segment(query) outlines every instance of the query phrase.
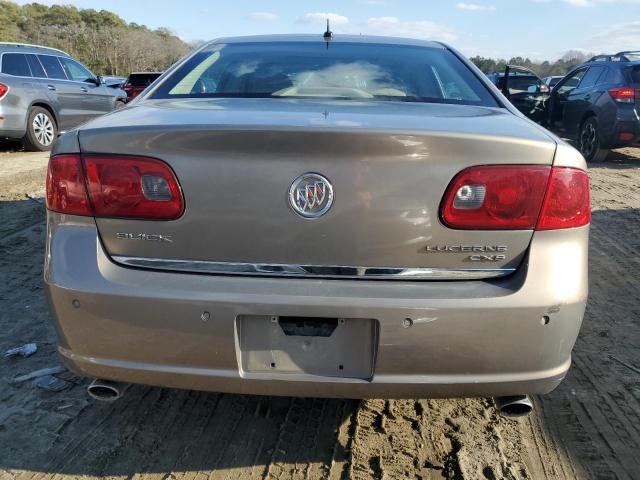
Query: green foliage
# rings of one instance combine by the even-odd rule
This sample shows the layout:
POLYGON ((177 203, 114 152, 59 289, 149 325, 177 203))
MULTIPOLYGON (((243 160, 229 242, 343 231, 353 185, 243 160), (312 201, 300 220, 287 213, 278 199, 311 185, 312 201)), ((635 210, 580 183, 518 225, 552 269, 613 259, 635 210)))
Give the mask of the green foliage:
POLYGON ((17 25, 20 20, 20 7, 13 3, 5 1, 0 1, 0 39, 4 39, 6 41, 16 41, 19 37, 19 29, 17 25))
POLYGON ((67 5, 56 5, 48 6, 36 3, 32 3, 21 6, 7 0, 0 0, 0 41, 7 41, 31 43, 61 49, 76 57, 96 73, 101 74, 126 75, 133 71, 162 71, 188 52, 191 47, 164 27, 153 31, 144 26, 133 23, 129 24, 117 15, 106 10, 82 9, 67 5))
POLYGON ((507 64, 522 66, 528 68, 536 73, 541 77, 562 75, 563 76, 576 66, 582 63, 593 55, 577 51, 568 51, 563 57, 553 62, 546 61, 540 62, 533 61, 528 58, 514 57, 508 60, 486 58, 479 56, 471 57, 470 60, 485 73, 498 72, 503 72, 507 64))

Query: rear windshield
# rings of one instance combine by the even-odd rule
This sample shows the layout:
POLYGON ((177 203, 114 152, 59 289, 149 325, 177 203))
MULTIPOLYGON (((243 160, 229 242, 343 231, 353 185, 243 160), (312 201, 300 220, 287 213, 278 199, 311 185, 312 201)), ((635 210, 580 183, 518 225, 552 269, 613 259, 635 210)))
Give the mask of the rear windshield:
POLYGON ((134 86, 146 87, 158 78, 161 74, 152 73, 147 74, 133 74, 129 76, 126 83, 127 85, 134 86))
POLYGON ((192 98, 215 97, 264 98, 332 98, 361 101, 367 100, 402 101, 498 106, 495 98, 468 67, 447 49, 385 44, 333 43, 327 47, 324 42, 266 42, 262 43, 240 43, 214 45, 196 54, 166 80, 153 94, 151 98, 192 98))

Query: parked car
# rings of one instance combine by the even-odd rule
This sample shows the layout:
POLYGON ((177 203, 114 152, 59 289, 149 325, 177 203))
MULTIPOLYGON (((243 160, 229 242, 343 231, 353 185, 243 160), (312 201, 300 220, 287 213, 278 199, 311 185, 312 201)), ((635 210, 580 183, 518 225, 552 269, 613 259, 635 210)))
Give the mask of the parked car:
POLYGON ((135 73, 131 73, 124 84, 123 89, 127 95, 127 101, 133 100, 136 97, 162 74, 161 72, 139 72, 135 73))
POLYGON ((511 102, 517 109, 536 122, 541 123, 546 119, 546 102, 550 90, 548 85, 532 71, 524 67, 513 65, 508 65, 504 72, 489 74, 488 77, 497 87, 511 102))
POLYGON ((65 130, 112 110, 124 102, 126 96, 124 92, 106 87, 101 80, 82 64, 63 51, 34 45, 0 42, 0 137, 21 139, 28 150, 50 150, 59 130, 65 130))
POLYGON ((104 84, 112 88, 122 88, 128 79, 124 77, 112 76, 103 76, 104 84))
MULTIPOLYGON (((589 207, 589 185, 584 159, 577 151, 521 115, 465 56, 442 43, 392 38, 326 35, 231 37, 208 43, 178 63, 136 100, 137 105, 94 120, 60 137, 52 152, 47 183, 48 228, 44 275, 64 362, 78 374, 99 379, 88 390, 98 398, 118 398, 122 381, 212 391, 335 397, 500 396, 550 392, 567 373, 586 302, 589 207)), ((507 413, 522 413, 531 407, 522 395, 503 405, 507 413)))
POLYGON ((598 55, 572 70, 552 91, 548 107, 548 123, 549 127, 575 140, 580 150, 588 161, 596 161, 606 158, 609 149, 613 148, 636 145, 640 142, 640 52, 621 52, 614 55, 598 55))
POLYGON ((564 78, 564 76, 547 76, 542 79, 544 83, 545 83, 552 89, 558 82, 564 78))

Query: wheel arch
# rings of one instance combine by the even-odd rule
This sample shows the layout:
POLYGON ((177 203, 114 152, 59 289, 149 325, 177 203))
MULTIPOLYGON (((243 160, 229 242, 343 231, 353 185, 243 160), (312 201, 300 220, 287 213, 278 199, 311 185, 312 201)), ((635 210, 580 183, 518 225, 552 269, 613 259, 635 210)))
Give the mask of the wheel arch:
POLYGON ((598 135, 600 142, 601 148, 609 148, 612 142, 612 138, 613 132, 606 131, 602 124, 600 123, 600 119, 598 113, 592 109, 589 109, 583 116, 580 123, 578 134, 579 135, 583 125, 590 118, 594 117, 598 125, 598 135))
POLYGON ((590 109, 583 114, 579 124, 579 132, 582 128, 582 127, 587 120, 592 117, 595 117, 597 122, 598 118, 596 112, 590 109))
POLYGON ((600 128, 598 114, 592 110, 588 110, 582 117, 579 128, 577 140, 579 143, 578 147, 582 154, 582 147, 581 142, 582 130, 585 124, 589 119, 593 118, 597 125, 596 131, 597 143, 594 153, 589 158, 585 157, 588 162, 600 162, 605 160, 607 156, 610 146, 604 141, 602 128, 600 128))
POLYGON ((51 105, 46 102, 39 100, 35 100, 37 101, 32 102, 29 107, 29 110, 34 107, 39 107, 44 109, 48 111, 53 117, 56 123, 56 126, 59 131, 60 125, 60 124, 58 116, 55 110, 51 105))

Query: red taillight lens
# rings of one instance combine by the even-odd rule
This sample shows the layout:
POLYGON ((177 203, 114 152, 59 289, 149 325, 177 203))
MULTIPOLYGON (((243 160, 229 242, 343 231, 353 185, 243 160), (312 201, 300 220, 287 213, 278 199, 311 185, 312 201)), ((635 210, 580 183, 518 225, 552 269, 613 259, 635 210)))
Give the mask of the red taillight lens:
POLYGON ((7 85, 0 83, 0 99, 8 92, 9 88, 7 85))
POLYGON ((608 90, 610 95, 616 102, 627 103, 634 103, 635 99, 640 99, 640 89, 636 89, 629 87, 625 87, 621 88, 616 88, 608 90))
POLYGON ((48 169, 46 187, 46 203, 49 210, 68 214, 89 216, 94 214, 93 213, 88 200, 85 184, 81 160, 79 155, 59 155, 51 158, 48 165, 48 169))
POLYGON ((458 229, 497 230, 529 230, 534 229, 545 230, 576 227, 588 224, 590 219, 589 200, 589 183, 587 174, 583 171, 571 168, 527 165, 489 165, 469 168, 459 173, 450 184, 445 194, 441 208, 441 216, 443 223, 449 227, 458 229))
POLYGON ((137 157, 91 155, 83 157, 87 178, 88 191, 96 217, 110 217, 169 220, 178 218, 182 213, 184 207, 182 193, 175 174, 166 163, 155 159, 137 157))
POLYGON ((579 227, 590 223, 590 201, 589 178, 586 172, 573 168, 553 167, 547 192, 537 225, 535 230, 548 230, 579 227))
POLYGON ((519 165, 503 166, 495 165, 474 167, 464 170, 455 177, 447 189, 442 205, 441 214, 443 222, 449 227, 459 229, 504 230, 520 230, 533 229, 537 220, 545 193, 551 167, 519 165))
POLYGON ((170 220, 178 218, 184 210, 184 201, 178 181, 170 167, 160 160, 143 157, 96 155, 83 156, 75 155, 60 155, 50 158, 47 185, 47 208, 58 212, 79 215, 92 215, 98 217, 110 217, 158 220, 170 220))

